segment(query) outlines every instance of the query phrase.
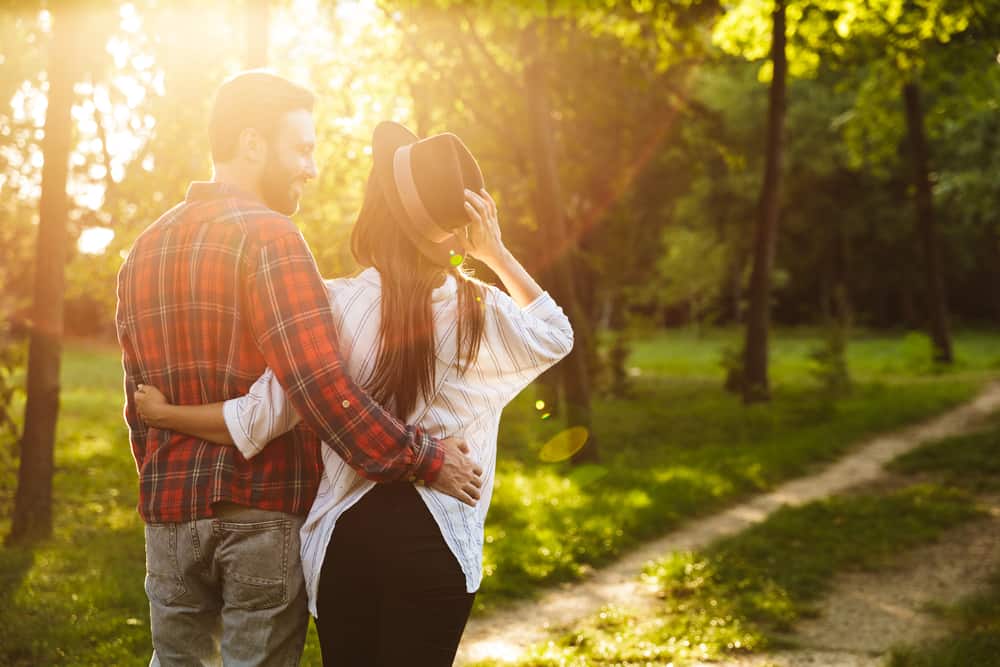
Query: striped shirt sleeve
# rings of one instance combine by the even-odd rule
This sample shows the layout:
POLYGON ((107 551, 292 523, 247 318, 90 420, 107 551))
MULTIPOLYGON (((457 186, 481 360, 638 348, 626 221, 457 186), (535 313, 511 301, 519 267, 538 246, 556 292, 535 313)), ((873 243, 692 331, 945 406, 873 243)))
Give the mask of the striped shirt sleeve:
POLYGON ((487 313, 484 345, 481 349, 477 366, 482 381, 494 387, 501 403, 506 404, 542 373, 566 356, 572 350, 574 339, 572 327, 564 312, 546 291, 525 307, 519 307, 504 291, 491 287, 487 294, 487 313))
POLYGON ((292 429, 301 421, 301 417, 287 398, 284 390, 276 379, 272 370, 268 368, 263 375, 254 382, 247 394, 224 402, 223 409, 226 425, 236 446, 245 458, 249 459, 258 454, 271 441, 292 429))

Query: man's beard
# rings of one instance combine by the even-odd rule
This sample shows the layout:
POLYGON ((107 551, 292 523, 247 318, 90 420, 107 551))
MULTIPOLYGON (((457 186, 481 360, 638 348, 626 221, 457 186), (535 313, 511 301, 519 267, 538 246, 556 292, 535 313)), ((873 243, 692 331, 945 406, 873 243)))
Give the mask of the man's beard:
POLYGON ((265 165, 260 179, 260 191, 266 204, 272 209, 285 215, 291 216, 298 210, 299 196, 292 191, 292 186, 298 179, 298 174, 283 168, 275 159, 269 159, 265 165))

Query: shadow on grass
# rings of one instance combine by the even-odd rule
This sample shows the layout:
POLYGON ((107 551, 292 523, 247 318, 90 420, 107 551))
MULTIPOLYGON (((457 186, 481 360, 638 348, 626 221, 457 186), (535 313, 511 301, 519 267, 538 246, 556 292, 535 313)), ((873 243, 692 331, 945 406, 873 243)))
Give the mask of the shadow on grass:
POLYGON ((33 547, 0 550, 0 664, 13 667, 65 664, 121 665, 141 663, 149 653, 148 605, 143 586, 145 572, 142 533, 130 525, 115 529, 93 525, 86 530, 58 531, 54 538, 33 547))
POLYGON ((34 563, 34 548, 21 546, 0 547, 0 607, 6 608, 11 606, 11 595, 21 584, 24 578, 34 563))

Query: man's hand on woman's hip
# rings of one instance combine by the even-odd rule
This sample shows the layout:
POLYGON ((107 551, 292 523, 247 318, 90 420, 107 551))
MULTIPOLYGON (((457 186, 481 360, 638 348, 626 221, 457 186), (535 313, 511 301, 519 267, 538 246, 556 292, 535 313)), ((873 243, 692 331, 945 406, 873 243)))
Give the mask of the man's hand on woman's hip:
POLYGON ((472 507, 476 505, 481 495, 482 477, 483 469, 468 456, 470 449, 464 439, 457 437, 449 437, 440 441, 446 451, 444 463, 436 479, 429 486, 441 492, 451 496, 472 507))

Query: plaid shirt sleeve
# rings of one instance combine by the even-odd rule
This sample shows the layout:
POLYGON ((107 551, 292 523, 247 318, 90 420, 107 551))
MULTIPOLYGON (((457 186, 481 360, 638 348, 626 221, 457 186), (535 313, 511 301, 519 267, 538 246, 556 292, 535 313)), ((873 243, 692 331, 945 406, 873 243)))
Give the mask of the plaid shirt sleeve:
POLYGON ((128 427, 130 444, 137 471, 141 469, 145 457, 147 437, 147 427, 138 414, 134 399, 134 394, 137 384, 142 380, 133 344, 125 330, 121 318, 121 301, 119 293, 118 312, 116 317, 119 340, 122 350, 122 362, 124 374, 124 385, 125 403, 123 415, 128 427))
POLYGON ((329 308, 327 292, 312 255, 300 233, 294 230, 261 244, 250 258, 246 302, 255 338, 264 358, 305 423, 347 463, 365 477, 374 481, 389 481, 401 478, 434 482, 444 461, 444 450, 438 442, 413 426, 404 426, 385 411, 349 378, 340 356, 333 316, 329 308))

